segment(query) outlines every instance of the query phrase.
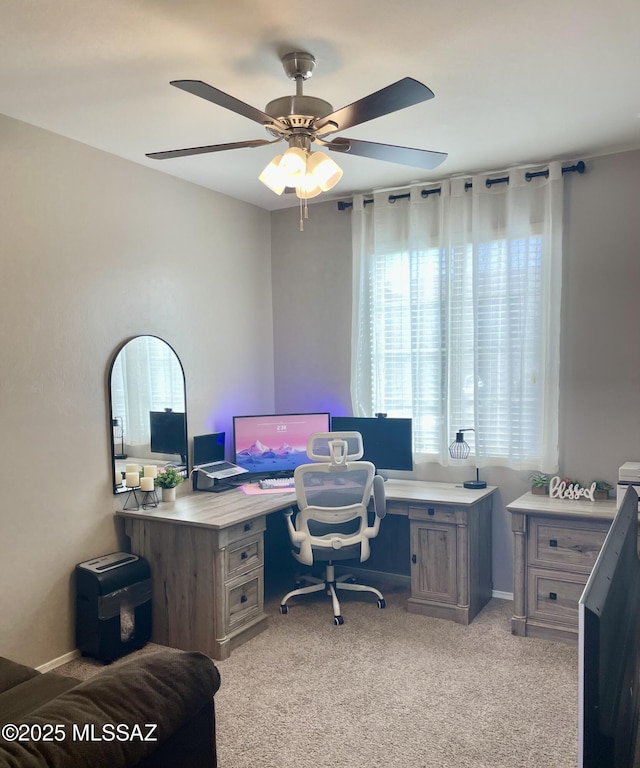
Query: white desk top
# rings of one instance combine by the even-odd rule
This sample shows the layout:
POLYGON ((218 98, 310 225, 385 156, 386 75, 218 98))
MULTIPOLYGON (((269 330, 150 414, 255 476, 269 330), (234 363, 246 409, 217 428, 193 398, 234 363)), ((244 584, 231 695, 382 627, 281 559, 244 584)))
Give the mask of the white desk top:
MULTIPOLYGON (((160 502, 157 508, 144 510, 118 510, 116 514, 123 517, 218 529, 241 523, 256 517, 288 508, 296 504, 296 496, 294 492, 258 495, 247 495, 240 488, 217 494, 202 492, 193 492, 180 497, 174 502, 160 502)), ((386 496, 389 501, 427 502, 460 505, 472 505, 497 490, 493 485, 481 490, 464 489, 460 484, 438 483, 407 480, 388 480, 385 484, 386 496)))
POLYGON ((590 501, 583 499, 564 499, 552 498, 547 495, 539 495, 527 492, 506 506, 511 513, 532 513, 549 516, 582 517, 588 516, 598 520, 611 520, 616 516, 617 506, 615 501, 590 501))

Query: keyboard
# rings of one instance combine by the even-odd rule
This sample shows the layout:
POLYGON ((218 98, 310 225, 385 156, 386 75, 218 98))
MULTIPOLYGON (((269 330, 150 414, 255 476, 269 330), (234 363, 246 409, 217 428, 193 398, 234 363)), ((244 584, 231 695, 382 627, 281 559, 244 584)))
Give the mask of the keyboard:
POLYGON ((264 490, 277 489, 295 488, 295 483, 294 478, 268 478, 259 480, 259 487, 264 490))

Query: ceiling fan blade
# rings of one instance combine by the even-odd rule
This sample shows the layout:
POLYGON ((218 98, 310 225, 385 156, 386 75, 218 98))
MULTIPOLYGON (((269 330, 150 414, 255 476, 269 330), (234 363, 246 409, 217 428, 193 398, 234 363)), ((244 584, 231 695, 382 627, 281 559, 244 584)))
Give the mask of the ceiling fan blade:
POLYGON ((318 134, 323 136, 323 130, 326 124, 329 131, 343 130, 430 99, 434 97, 434 93, 426 86, 412 78, 407 77, 319 119, 316 123, 319 128, 318 134), (336 129, 330 124, 336 124, 336 129))
POLYGON ((171 85, 218 105, 256 122, 262 125, 278 124, 278 121, 268 115, 264 112, 230 95, 199 80, 177 80, 169 82, 171 85))
POLYGON ((248 147, 256 147, 276 143, 282 139, 271 140, 263 139, 252 140, 219 144, 166 151, 151 153, 147 153, 146 157, 154 159, 167 159, 208 153, 248 147))
POLYGON ((348 154, 430 170, 440 165, 448 157, 447 153, 398 146, 351 139, 336 138, 332 142, 328 142, 323 145, 331 150, 348 154))

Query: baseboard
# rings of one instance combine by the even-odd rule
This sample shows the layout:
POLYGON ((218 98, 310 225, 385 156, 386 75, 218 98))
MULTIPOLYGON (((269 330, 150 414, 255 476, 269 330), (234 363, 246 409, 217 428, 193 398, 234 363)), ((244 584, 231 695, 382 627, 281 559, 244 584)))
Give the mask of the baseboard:
POLYGON ((498 599, 513 601, 513 593, 495 590, 492 590, 492 597, 498 599))
POLYGON ((76 649, 56 658, 37 667, 36 670, 41 673, 45 673, 53 670, 69 662, 74 660, 80 656, 80 651, 76 649))

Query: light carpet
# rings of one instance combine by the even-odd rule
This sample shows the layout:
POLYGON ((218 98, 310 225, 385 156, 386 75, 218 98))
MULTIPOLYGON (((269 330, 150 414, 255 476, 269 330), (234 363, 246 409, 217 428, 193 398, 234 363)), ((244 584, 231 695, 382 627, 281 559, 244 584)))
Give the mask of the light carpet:
MULTIPOLYGON (((372 600, 348 596, 342 599, 344 626, 333 626, 330 601, 320 594, 293 602, 288 615, 279 615, 277 598, 268 601, 264 609, 271 615, 268 629, 232 652, 229 659, 216 662, 223 680, 216 698, 217 738, 220 768, 299 768, 303 766, 365 768, 567 768, 577 764, 577 647, 510 635, 511 602, 493 599, 469 626, 407 613, 407 590, 384 584, 387 608, 380 611, 372 600)), ((94 662, 79 659, 57 670, 83 677, 101 668, 94 662)))

